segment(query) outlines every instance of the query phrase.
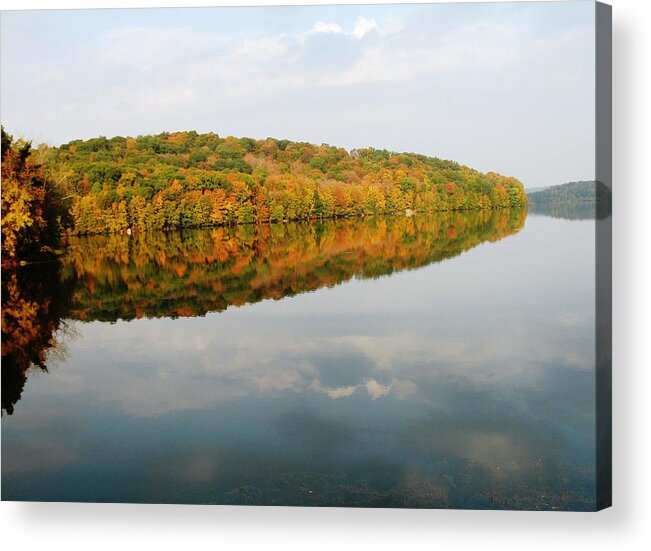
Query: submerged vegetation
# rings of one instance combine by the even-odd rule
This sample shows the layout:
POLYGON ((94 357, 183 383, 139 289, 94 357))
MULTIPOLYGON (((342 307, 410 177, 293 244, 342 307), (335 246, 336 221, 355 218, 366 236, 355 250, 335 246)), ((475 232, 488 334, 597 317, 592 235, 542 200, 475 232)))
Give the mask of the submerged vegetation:
POLYGON ((137 137, 96 138, 84 141, 78 140, 48 150, 48 170, 71 198, 71 234, 113 233, 128 229, 150 230, 370 215, 411 211, 419 212, 519 207, 526 204, 526 195, 519 180, 494 173, 484 174, 454 162, 410 153, 397 153, 369 148, 349 151, 324 144, 320 146, 270 138, 263 140, 227 137, 190 131, 137 137))

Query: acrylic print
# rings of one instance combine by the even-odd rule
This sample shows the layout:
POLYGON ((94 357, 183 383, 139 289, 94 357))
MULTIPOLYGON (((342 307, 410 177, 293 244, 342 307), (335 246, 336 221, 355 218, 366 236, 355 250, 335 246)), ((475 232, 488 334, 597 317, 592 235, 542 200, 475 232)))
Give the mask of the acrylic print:
POLYGON ((610 8, 582 1, 176 9, 5 11, 1 14, 2 210, 2 500, 31 501, 595 511, 610 505, 610 8))

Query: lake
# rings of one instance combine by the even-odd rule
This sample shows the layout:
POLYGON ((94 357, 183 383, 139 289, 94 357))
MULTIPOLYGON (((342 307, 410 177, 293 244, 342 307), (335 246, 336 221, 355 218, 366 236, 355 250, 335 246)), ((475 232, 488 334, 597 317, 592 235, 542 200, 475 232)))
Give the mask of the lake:
POLYGON ((182 232, 72 238, 61 266, 31 267, 3 278, 2 500, 343 506, 594 510, 595 501, 595 219, 567 219, 519 211, 499 210, 205 229, 182 232))

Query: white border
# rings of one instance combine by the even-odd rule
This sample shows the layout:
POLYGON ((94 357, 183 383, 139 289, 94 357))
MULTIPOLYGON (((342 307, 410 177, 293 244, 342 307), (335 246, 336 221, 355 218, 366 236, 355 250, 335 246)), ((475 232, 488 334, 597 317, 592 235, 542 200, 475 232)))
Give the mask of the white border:
MULTIPOLYGON (((651 2, 644 0, 613 0, 614 189, 614 244, 613 248, 614 282, 614 507, 598 514, 464 511, 372 510, 179 506, 0 503, 0 533, 4 549, 93 549, 100 551, 123 549, 187 549, 193 551, 201 547, 285 550, 340 549, 470 549, 483 551, 592 549, 625 550, 647 549, 651 540, 650 427, 651 359, 649 353, 649 326, 651 267, 649 256, 651 232, 650 110, 651 2)), ((275 5, 274 0, 241 1, 91 0, 0 0, 0 9, 244 5, 275 5)), ((282 4, 310 4, 319 2, 283 0, 282 4)), ((380 3, 361 1, 351 3, 380 3)))

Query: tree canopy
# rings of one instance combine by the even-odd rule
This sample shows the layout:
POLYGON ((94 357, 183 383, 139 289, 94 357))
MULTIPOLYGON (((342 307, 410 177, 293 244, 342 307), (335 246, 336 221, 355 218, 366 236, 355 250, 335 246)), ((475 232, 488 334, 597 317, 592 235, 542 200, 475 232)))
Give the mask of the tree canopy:
POLYGON ((5 267, 17 264, 21 261, 40 257, 43 253, 51 254, 59 241, 59 232, 61 225, 65 223, 67 209, 63 204, 57 188, 47 179, 44 167, 34 159, 31 142, 16 140, 1 128, 2 192, 2 262, 5 267))
POLYGON ((143 230, 226 225, 245 223, 330 218, 405 212, 467 210, 524 206, 526 195, 520 181, 491 172, 482 173, 454 162, 412 153, 398 153, 370 148, 348 151, 343 148, 268 138, 263 140, 191 132, 160 133, 154 136, 99 138, 73 141, 48 150, 46 155, 48 171, 60 185, 64 194, 72 197, 70 231, 79 234, 113 233, 129 228, 143 230))

